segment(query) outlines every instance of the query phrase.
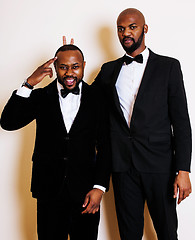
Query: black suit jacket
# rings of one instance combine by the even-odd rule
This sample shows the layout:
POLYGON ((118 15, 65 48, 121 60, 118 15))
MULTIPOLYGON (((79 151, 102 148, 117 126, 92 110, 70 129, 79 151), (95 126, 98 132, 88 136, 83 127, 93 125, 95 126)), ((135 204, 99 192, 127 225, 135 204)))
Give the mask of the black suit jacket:
POLYGON ((36 121, 36 138, 33 156, 33 162, 32 183, 31 190, 34 197, 52 197, 59 193, 64 183, 68 186, 73 197, 82 201, 86 193, 91 190, 94 184, 98 184, 108 189, 109 175, 109 167, 108 163, 109 145, 107 135, 105 111, 103 100, 96 87, 90 86, 83 82, 80 108, 69 132, 67 134, 60 108, 56 80, 44 88, 33 90, 29 98, 25 98, 18 96, 14 92, 4 109, 1 118, 1 127, 7 130, 15 130, 23 127, 35 119, 36 121))
POLYGON ((123 63, 121 58, 103 65, 99 74, 94 84, 100 86, 104 92, 108 102, 110 111, 110 128, 112 155, 112 163, 113 171, 120 172, 129 170, 131 160, 138 171, 145 172, 168 172, 172 170, 176 171, 181 170, 190 171, 191 153, 191 130, 184 87, 183 83, 183 79, 179 62, 175 59, 168 57, 158 55, 150 51, 149 57, 135 103, 131 119, 130 128, 127 124, 120 106, 119 100, 115 86, 119 73, 123 63))

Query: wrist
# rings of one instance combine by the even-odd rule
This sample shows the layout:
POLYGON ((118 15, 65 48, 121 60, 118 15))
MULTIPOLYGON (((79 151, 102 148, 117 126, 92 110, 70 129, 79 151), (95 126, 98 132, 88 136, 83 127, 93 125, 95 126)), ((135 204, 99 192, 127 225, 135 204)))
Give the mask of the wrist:
POLYGON ((22 87, 25 86, 27 88, 32 90, 34 87, 34 86, 29 83, 28 80, 28 79, 24 81, 22 85, 22 87))
POLYGON ((30 76, 30 78, 29 76, 26 80, 30 85, 34 87, 37 83, 36 80, 37 79, 35 79, 30 76))
POLYGON ((179 170, 178 173, 178 175, 189 175, 189 172, 187 171, 179 170))

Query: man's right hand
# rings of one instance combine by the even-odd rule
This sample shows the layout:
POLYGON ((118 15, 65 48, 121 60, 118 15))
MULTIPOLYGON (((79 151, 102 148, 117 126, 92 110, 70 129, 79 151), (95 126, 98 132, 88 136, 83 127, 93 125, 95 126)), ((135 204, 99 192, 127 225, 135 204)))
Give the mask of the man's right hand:
POLYGON ((53 76, 53 72, 51 67, 49 66, 56 61, 57 57, 56 57, 54 58, 53 58, 49 60, 45 63, 39 67, 33 72, 31 76, 27 78, 27 82, 32 86, 34 86, 40 82, 45 78, 43 77, 49 76, 51 78, 53 76))

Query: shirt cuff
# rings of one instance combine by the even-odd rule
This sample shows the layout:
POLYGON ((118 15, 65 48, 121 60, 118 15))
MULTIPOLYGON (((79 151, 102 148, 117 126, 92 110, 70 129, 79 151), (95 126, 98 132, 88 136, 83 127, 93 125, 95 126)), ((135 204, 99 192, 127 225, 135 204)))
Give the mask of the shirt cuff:
POLYGON ((22 84, 18 90, 17 89, 16 95, 26 98, 30 97, 30 95, 32 91, 32 90, 24 86, 22 88, 22 84))
POLYGON ((105 194, 106 188, 105 187, 98 185, 94 185, 93 188, 96 188, 102 190, 105 194))

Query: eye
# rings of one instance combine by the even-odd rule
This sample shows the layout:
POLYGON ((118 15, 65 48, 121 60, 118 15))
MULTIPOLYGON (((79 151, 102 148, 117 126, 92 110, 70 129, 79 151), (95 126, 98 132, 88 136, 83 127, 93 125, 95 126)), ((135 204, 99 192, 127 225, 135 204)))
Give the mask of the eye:
POLYGON ((75 66, 73 66, 74 71, 75 70, 79 68, 79 66, 77 65, 75 66))
POLYGON ((137 28, 137 26, 133 25, 129 27, 131 28, 129 29, 133 30, 137 28))
POLYGON ((62 70, 66 70, 68 68, 65 66, 60 66, 61 71, 62 70))
POLYGON ((125 29, 121 27, 118 27, 118 32, 123 32, 125 29))

